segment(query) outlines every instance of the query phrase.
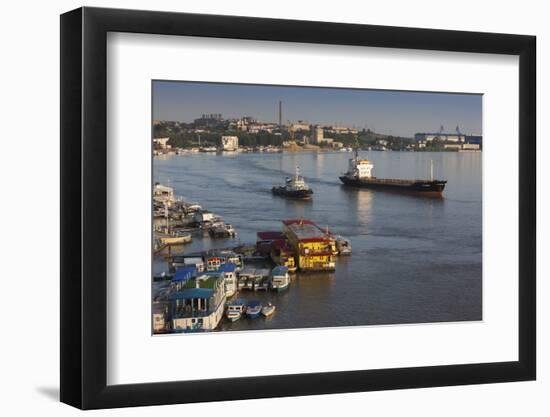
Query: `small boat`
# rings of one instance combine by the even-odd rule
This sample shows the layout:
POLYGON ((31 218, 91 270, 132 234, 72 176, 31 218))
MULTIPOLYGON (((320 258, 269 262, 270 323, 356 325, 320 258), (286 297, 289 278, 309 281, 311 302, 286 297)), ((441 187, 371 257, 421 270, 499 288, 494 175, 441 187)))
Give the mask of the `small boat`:
POLYGON ((276 308, 273 304, 269 302, 268 305, 264 306, 261 310, 261 312, 265 317, 269 317, 270 316, 274 313, 276 308))
POLYGON ((226 312, 226 316, 231 322, 235 322, 241 318, 245 311, 247 306, 246 301, 241 299, 238 299, 228 304, 226 312))
POLYGON ((272 188, 272 193, 275 195, 297 199, 311 199, 313 194, 313 190, 305 183, 304 178, 300 174, 299 168, 297 165, 296 170, 294 177, 290 178, 286 178, 285 185, 281 186, 277 186, 272 188))
POLYGON ((280 292, 288 289, 290 282, 290 278, 288 273, 290 269, 284 266, 276 266, 271 273, 271 286, 273 290, 280 292))
POLYGON ((212 225, 208 230, 209 236, 216 238, 220 238, 235 237, 236 233, 235 230, 231 224, 227 224, 219 222, 212 225))
POLYGON ((262 310, 262 306, 260 302, 257 300, 253 300, 248 303, 248 305, 246 309, 246 315, 250 318, 256 318, 260 315, 262 310))
POLYGON ((200 152, 217 152, 217 148, 214 146, 207 146, 200 148, 200 152))
POLYGON ((159 235, 158 239, 162 245, 168 245, 166 246, 174 245, 178 245, 187 243, 191 242, 191 234, 184 232, 175 234, 159 235))
POLYGON ((336 245, 338 252, 339 255, 351 255, 352 251, 352 249, 350 241, 341 236, 336 236, 335 241, 336 239, 336 245))
POLYGON ((236 231, 232 225, 226 223, 224 227, 225 227, 226 232, 231 236, 229 237, 235 237, 237 233, 236 232, 236 231))
POLYGON ((189 203, 185 206, 185 210, 188 212, 197 212, 202 210, 202 208, 199 204, 195 203, 189 203))

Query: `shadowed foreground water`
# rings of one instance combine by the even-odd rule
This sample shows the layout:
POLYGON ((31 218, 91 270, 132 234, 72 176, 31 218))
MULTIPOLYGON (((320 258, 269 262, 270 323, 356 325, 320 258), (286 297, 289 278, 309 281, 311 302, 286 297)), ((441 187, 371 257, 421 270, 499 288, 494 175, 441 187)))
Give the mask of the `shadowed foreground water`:
MULTIPOLYGON (((434 164, 434 177, 449 180, 443 195, 440 199, 348 188, 340 184, 338 177, 346 168, 350 153, 337 152, 333 153, 233 154, 229 155, 199 154, 154 158, 154 180, 174 187, 177 195, 199 203, 235 226, 239 238, 213 241, 209 237, 197 238, 184 248, 187 252, 242 243, 255 243, 257 230, 280 230, 282 219, 304 217, 350 239, 353 247, 352 256, 338 258, 335 273, 296 274, 287 293, 242 292, 239 296, 273 302, 278 308, 272 319, 242 319, 235 323, 222 322, 221 330, 268 329, 482 320, 482 153, 464 153, 362 152, 360 157, 367 157, 374 162, 374 176, 391 178, 428 178, 431 158, 434 164), (284 177, 292 174, 296 165, 300 166, 303 175, 315 192, 311 202, 285 200, 271 195, 271 186, 284 182, 284 177)), ((166 270, 166 263, 155 258, 154 267, 156 273, 166 270)))

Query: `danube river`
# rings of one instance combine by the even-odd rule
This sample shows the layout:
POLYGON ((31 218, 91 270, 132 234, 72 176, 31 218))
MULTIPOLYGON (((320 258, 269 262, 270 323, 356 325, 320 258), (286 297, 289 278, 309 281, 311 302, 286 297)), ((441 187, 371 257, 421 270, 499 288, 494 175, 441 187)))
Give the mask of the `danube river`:
MULTIPOLYGON (((268 153, 192 154, 180 156, 154 157, 154 180, 173 187, 176 194, 221 216, 236 228, 239 236, 235 239, 212 240, 198 237, 184 248, 186 252, 255 242, 257 231, 280 230, 282 219, 297 218, 310 219, 334 233, 350 238, 353 249, 351 257, 338 257, 335 273, 299 274, 292 278, 290 289, 286 293, 242 292, 239 297, 273 302, 278 310, 270 319, 243 319, 232 324, 222 321, 221 330, 269 329, 482 320, 482 153, 388 152, 361 152, 360 157, 370 159, 374 164, 374 175, 383 178, 429 178, 430 159, 434 161, 434 178, 449 181, 441 199, 349 188, 342 185, 337 177, 346 170, 351 153, 344 152, 322 153, 268 153), (284 182, 285 177, 293 174, 297 164, 314 193, 312 201, 292 201, 271 195, 271 187, 284 182)), ((166 263, 157 259, 154 263, 155 272, 166 270, 166 263)))

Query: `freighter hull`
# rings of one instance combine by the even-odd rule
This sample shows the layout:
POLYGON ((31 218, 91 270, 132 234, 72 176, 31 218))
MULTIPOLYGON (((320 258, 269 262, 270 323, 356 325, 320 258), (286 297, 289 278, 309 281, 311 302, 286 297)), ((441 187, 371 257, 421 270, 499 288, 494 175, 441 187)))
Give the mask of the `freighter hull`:
POLYGON ((289 190, 284 187, 272 187, 272 194, 290 198, 299 199, 308 199, 312 198, 313 192, 311 189, 295 190, 289 190))
POLYGON ((346 185, 361 188, 365 188, 379 190, 383 190, 401 192, 408 192, 425 195, 441 195, 447 182, 442 180, 416 180, 394 179, 370 178, 359 179, 341 175, 340 180, 346 185))

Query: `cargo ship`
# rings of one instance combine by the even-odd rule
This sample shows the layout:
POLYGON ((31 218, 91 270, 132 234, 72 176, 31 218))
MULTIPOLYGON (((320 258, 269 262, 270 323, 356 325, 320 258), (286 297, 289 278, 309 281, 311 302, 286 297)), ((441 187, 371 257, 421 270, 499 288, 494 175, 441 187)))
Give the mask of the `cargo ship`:
POLYGON ((339 177, 343 184, 350 186, 378 190, 382 190, 411 193, 419 195, 434 196, 441 196, 447 182, 446 180, 433 180, 433 163, 431 160, 430 171, 430 180, 412 179, 391 179, 379 178, 372 176, 373 163, 366 159, 359 159, 357 147, 353 158, 349 159, 349 164, 348 171, 339 177))
POLYGON ((305 183, 304 178, 300 174, 299 168, 297 165, 295 175, 291 178, 286 178, 285 185, 281 186, 276 186, 272 188, 272 194, 295 199, 311 199, 313 194, 313 190, 305 183))

